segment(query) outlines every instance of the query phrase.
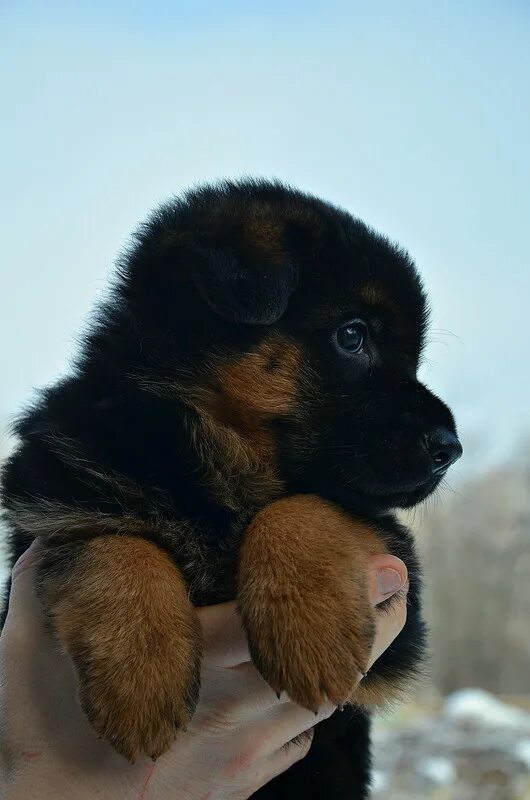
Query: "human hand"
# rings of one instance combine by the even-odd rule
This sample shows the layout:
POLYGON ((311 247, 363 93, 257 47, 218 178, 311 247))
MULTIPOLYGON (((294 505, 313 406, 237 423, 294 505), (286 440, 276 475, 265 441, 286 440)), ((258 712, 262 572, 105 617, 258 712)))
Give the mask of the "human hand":
MULTIPOLYGON (((135 800, 197 800, 206 796, 211 800, 243 800, 308 753, 313 727, 335 711, 332 705, 323 706, 316 716, 291 702, 286 695, 278 699, 252 664, 233 602, 197 610, 205 638, 200 703, 186 732, 182 732, 169 751, 154 763, 142 758, 132 766, 95 735, 76 700, 76 677, 68 657, 62 654, 45 626, 34 590, 35 564, 41 551, 35 542, 15 565, 8 617, 0 641, 0 782, 7 800, 54 800, 64 797, 135 800)), ((407 585, 406 567, 399 559, 386 555, 370 558, 368 575, 369 595, 374 606, 407 585), (396 573, 394 587, 380 583, 385 566, 396 573)), ((370 661, 370 667, 397 636, 406 621, 406 593, 401 592, 388 611, 378 616, 377 631, 370 661)))

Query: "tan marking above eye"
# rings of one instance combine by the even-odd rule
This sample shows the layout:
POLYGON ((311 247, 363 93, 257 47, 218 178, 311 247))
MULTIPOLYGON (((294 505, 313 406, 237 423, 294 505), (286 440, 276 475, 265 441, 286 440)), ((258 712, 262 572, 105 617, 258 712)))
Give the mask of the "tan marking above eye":
POLYGON ((383 286, 377 282, 370 282, 360 288, 359 293, 362 301, 368 305, 377 307, 390 308, 394 308, 394 302, 383 286))

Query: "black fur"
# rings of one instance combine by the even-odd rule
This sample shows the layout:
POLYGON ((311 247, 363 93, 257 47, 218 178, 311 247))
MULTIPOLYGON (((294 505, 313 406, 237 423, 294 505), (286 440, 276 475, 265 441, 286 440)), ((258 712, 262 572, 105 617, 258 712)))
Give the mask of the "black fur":
MULTIPOLYGON (((450 411, 415 379, 427 320, 425 295, 409 255, 342 210, 276 183, 248 181, 202 188, 170 202, 140 228, 128 253, 121 260, 111 297, 89 329, 73 374, 45 392, 15 427, 21 443, 3 470, 3 493, 13 562, 36 534, 58 543, 68 538, 73 513, 77 537, 95 536, 94 519, 106 533, 119 518, 134 532, 136 521, 151 525, 151 537, 172 554, 188 580, 195 604, 207 604, 234 598, 238 547, 246 525, 262 505, 283 495, 316 492, 376 525, 391 551, 405 560, 410 573, 409 613, 405 629, 373 668, 377 673, 395 677, 415 671, 425 645, 419 595, 419 571, 411 535, 394 520, 392 509, 414 505, 437 487, 424 441, 432 429, 442 426, 455 431, 450 411), (295 407, 267 419, 266 428, 274 443, 277 483, 271 482, 258 464, 244 476, 209 450, 198 418, 195 391, 206 385, 215 393, 212 365, 226 367, 273 333, 294 344, 300 354, 295 407), (356 358, 337 350, 333 332, 342 323, 360 316, 370 327, 370 345, 356 358)), ((260 798, 329 798, 355 800, 366 797, 369 772, 368 718, 363 711, 350 708, 319 726, 308 757, 255 795, 260 798)), ((282 365, 280 351, 267 366, 273 380, 282 365)))

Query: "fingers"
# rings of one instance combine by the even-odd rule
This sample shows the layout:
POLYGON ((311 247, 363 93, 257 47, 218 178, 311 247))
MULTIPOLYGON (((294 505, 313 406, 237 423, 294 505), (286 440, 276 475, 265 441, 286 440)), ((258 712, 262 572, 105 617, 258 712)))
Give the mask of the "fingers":
POLYGON ((38 562, 43 550, 42 544, 39 539, 35 539, 28 548, 18 559, 13 566, 12 575, 12 580, 15 581, 18 577, 21 574, 30 566, 38 562))
MULTIPOLYGON (((290 701, 286 691, 279 697, 258 671, 252 662, 246 662, 232 668, 222 668, 223 693, 227 696, 225 706, 228 710, 234 722, 247 722, 274 707, 290 701)), ((219 682, 214 679, 220 677, 218 669, 212 676, 208 665, 203 665, 203 701, 215 703, 215 696, 210 697, 208 688, 214 681, 214 686, 219 682)))
POLYGON ((222 667, 233 667, 251 660, 245 635, 243 631, 235 602, 231 602, 196 609, 202 627, 204 640, 204 663, 222 667))
POLYGON ((250 726, 239 729, 244 735, 231 776, 244 772, 251 764, 262 764, 272 759, 280 765, 284 763, 292 763, 308 751, 312 735, 312 728, 330 716, 335 711, 335 707, 328 703, 315 715, 291 702, 272 710, 261 719, 253 722, 250 726))
POLYGON ((274 753, 262 762, 259 777, 256 783, 254 791, 256 791, 271 780, 284 772, 296 763, 306 757, 310 750, 314 735, 314 730, 310 729, 303 735, 281 747, 274 753))
MULTIPOLYGON (((401 560, 388 554, 372 557, 368 563, 368 585, 370 601, 375 607, 394 596, 393 602, 385 606, 378 615, 376 639, 372 653, 371 666, 399 633, 406 621, 407 568, 401 560)), ((196 610, 202 626, 205 644, 204 655, 204 665, 225 668, 232 668, 250 661, 250 654, 235 603, 231 602, 196 610)), ((42 553, 43 546, 37 539, 19 559, 13 569, 9 608, 5 629, 6 634, 14 631, 17 637, 34 643, 46 635, 34 587, 35 567, 42 553)), ((249 688, 244 694, 256 701, 261 708, 276 704, 270 688, 253 668, 238 674, 239 688, 249 688)))
MULTIPOLYGON (((204 656, 206 663, 222 667, 232 667, 250 661, 250 654, 235 603, 231 602, 197 609, 197 612, 202 626, 205 645, 204 656)), ((368 583, 370 600, 375 607, 406 586, 407 580, 407 568, 403 561, 388 554, 371 557, 368 563, 368 583)))
MULTIPOLYGON (((219 666, 228 667, 251 661, 246 640, 234 602, 196 609, 203 629, 205 645, 205 661, 214 663, 219 666)), ((40 608, 34 589, 35 567, 41 556, 44 548, 39 540, 35 540, 14 565, 12 573, 12 585, 10 594, 8 615, 6 626, 16 620, 17 626, 22 625, 30 637, 42 628, 40 608)))
POLYGON ((84 721, 76 700, 76 681, 68 660, 58 652, 54 641, 45 625, 41 608, 35 590, 35 576, 37 565, 43 549, 41 543, 35 542, 18 560, 13 570, 8 612, 0 643, 0 671, 4 688, 1 715, 9 726, 10 734, 14 740, 31 743, 27 749, 37 749, 53 735, 49 732, 55 724, 53 738, 60 731, 62 722, 73 715, 65 710, 71 697, 70 707, 84 721))
POLYGON ((324 720, 329 718, 336 710, 336 706, 330 703, 323 704, 316 714, 301 707, 292 702, 289 702, 271 709, 263 724, 263 730, 268 733, 264 747, 263 755, 271 755, 287 744, 300 737, 324 720))
POLYGON ((19 639, 23 638, 35 643, 43 634, 43 628, 41 612, 35 591, 35 568, 42 554, 43 547, 39 541, 35 540, 16 562, 12 571, 12 578, 8 609, 3 635, 12 635, 14 632, 19 639))

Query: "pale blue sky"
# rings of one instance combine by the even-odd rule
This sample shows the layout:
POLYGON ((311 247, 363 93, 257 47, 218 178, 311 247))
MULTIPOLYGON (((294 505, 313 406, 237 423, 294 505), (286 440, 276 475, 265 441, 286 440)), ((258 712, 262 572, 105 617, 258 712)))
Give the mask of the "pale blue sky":
POLYGON ((18 409, 33 389, 60 374, 75 348, 75 338, 132 227, 158 202, 197 180, 251 174, 280 177, 341 204, 402 243, 416 259, 432 295, 434 330, 423 377, 454 406, 468 453, 468 467, 506 454, 522 431, 529 429, 530 272, 528 239, 530 216, 530 5, 524 0, 457 2, 238 2, 29 2, 4 0, 0 7, 0 90, 2 102, 0 137, 1 244, 0 341, 1 371, 0 422, 18 409))

